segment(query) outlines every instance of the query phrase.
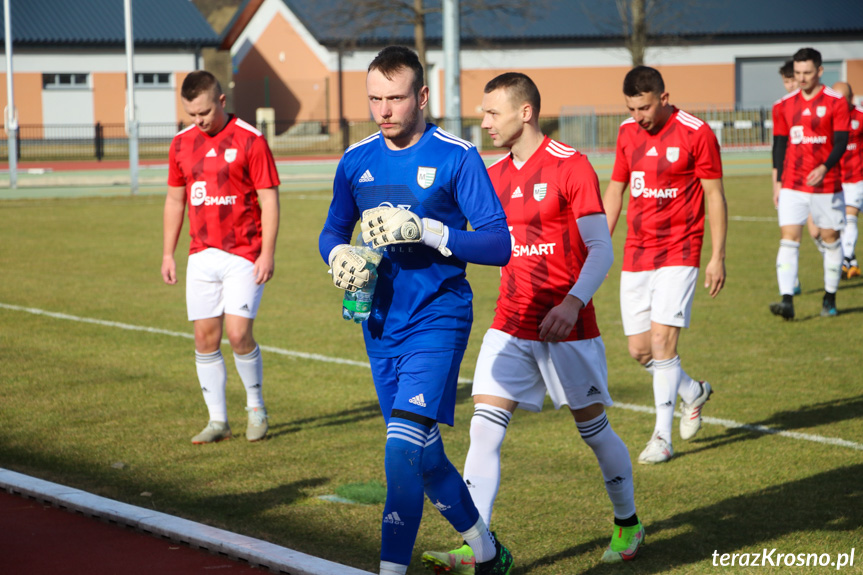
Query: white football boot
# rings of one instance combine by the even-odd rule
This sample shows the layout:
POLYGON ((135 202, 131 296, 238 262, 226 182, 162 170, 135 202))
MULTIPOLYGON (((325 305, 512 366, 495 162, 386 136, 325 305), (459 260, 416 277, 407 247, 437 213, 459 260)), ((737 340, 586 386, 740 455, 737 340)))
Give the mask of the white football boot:
POLYGON ((673 449, 671 444, 661 437, 656 431, 651 439, 647 444, 647 446, 638 457, 638 463, 643 464, 653 464, 666 462, 673 457, 673 449))
POLYGON ((687 403, 681 400, 681 406, 680 437, 684 440, 690 440, 695 436, 701 427, 702 423, 701 411, 703 406, 709 399, 713 392, 711 385, 705 381, 699 381, 702 392, 692 403, 687 403))

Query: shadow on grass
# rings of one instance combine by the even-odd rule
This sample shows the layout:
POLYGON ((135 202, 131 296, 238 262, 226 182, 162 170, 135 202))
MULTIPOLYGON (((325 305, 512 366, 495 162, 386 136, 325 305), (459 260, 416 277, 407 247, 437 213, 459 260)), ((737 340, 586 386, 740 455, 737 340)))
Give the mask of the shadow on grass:
MULTIPOLYGON (((863 463, 814 475, 810 477, 723 500, 715 504, 678 514, 663 520, 651 522, 648 515, 643 516, 646 534, 645 543, 634 562, 625 566, 598 564, 582 572, 594 574, 618 573, 624 570, 641 574, 658 573, 708 560, 712 562, 714 550, 720 554, 740 552, 759 553, 766 547, 768 554, 773 547, 771 541, 794 533, 821 532, 851 532, 863 528, 863 516, 859 512, 863 491, 861 479, 863 463), (687 531, 657 541, 656 537, 666 530, 678 530, 682 528, 687 531)), ((512 575, 524 575, 539 567, 550 565, 586 553, 596 554, 597 563, 601 554, 597 550, 607 545, 608 538, 585 542, 528 564, 514 566, 512 575)), ((830 553, 835 557, 837 553, 848 553, 851 549, 835 549, 814 541, 805 547, 777 548, 776 553, 830 553)))
POLYGON ((790 431, 798 429, 805 429, 858 418, 863 411, 863 395, 845 398, 803 406, 798 409, 778 412, 763 420, 747 424, 746 428, 729 428, 723 434, 693 441, 689 444, 698 447, 678 454, 680 458, 742 441, 759 439, 770 434, 753 428, 757 426, 762 426, 777 431, 790 431))
MULTIPOLYGON (((382 425, 383 420, 378 401, 370 401, 353 408, 314 417, 298 419, 270 425, 268 439, 300 432, 301 430, 350 424, 380 418, 382 425)), ((470 400, 472 396, 472 385, 458 385, 456 391, 456 405, 470 400)))
POLYGON ((330 483, 328 478, 319 477, 304 479, 262 491, 220 495, 202 498, 198 501, 204 508, 219 509, 254 509, 254 513, 258 514, 276 507, 290 505, 299 500, 305 499, 309 497, 306 491, 330 483))
POLYGON ((309 429, 351 424, 378 418, 382 418, 379 404, 375 401, 362 403, 357 407, 314 417, 293 420, 283 423, 274 424, 270 426, 268 437, 272 438, 290 434, 309 429))

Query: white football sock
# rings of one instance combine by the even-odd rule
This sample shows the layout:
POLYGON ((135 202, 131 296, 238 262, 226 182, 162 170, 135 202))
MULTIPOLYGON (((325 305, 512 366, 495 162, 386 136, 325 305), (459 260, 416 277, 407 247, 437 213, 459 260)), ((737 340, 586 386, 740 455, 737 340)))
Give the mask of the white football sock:
POLYGON ((513 413, 498 407, 480 403, 476 405, 470 428, 470 445, 465 463, 463 477, 467 485, 473 501, 486 525, 490 525, 493 507, 500 486, 500 459, 501 447, 513 413))
POLYGON ((197 375, 209 413, 209 419, 213 421, 228 422, 225 392, 227 376, 225 362, 220 350, 207 354, 202 354, 196 351, 195 354, 197 375))
POLYGON ((385 561, 381 561, 379 575, 405 575, 407 571, 408 566, 385 561))
POLYGON ((842 245, 843 257, 850 260, 854 255, 858 233, 857 223, 858 219, 858 215, 846 215, 846 225, 842 233, 842 245))
POLYGON ((832 243, 825 243, 825 250, 823 258, 824 276, 824 283, 825 291, 829 293, 835 293, 838 289, 841 277, 841 269, 843 258, 842 251, 839 240, 832 243))
POLYGON ((700 383, 692 378, 683 370, 681 365, 681 377, 678 390, 678 394, 685 403, 692 403, 701 395, 702 387, 700 383))
POLYGON ((627 519, 636 513, 634 494, 633 476, 631 459, 626 445, 614 431, 607 419, 607 415, 603 411, 601 415, 587 422, 576 423, 577 427, 582 438, 593 451, 598 461, 609 497, 613 505, 615 517, 619 519, 627 519))
POLYGON ((247 407, 264 407, 262 392, 263 370, 263 364, 259 346, 256 345, 255 349, 247 355, 238 355, 234 353, 236 367, 247 393, 247 407))
POLYGON ((653 385, 656 410, 656 424, 655 431, 670 444, 672 440, 672 425, 674 417, 674 409, 678 390, 681 378, 681 372, 679 355, 667 360, 654 360, 654 370, 653 385))
POLYGON ((649 361, 641 366, 652 376, 654 373, 654 361, 655 360, 651 359, 649 361))
POLYGON ((474 553, 476 563, 480 563, 488 561, 495 558, 496 554, 496 550, 495 541, 483 519, 479 517, 475 525, 465 532, 460 533, 465 541, 471 548, 474 553))
POLYGON ((776 261, 777 275, 779 290, 781 295, 793 295, 794 287, 798 277, 798 267, 799 247, 801 243, 782 239, 780 243, 776 261))

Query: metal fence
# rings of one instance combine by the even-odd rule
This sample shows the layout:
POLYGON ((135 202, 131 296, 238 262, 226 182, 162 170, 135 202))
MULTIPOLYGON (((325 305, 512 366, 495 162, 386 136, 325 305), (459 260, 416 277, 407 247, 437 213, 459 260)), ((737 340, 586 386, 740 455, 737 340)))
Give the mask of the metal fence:
MULTIPOLYGON (((128 139, 124 124, 97 124, 90 125, 20 125, 18 135, 18 160, 23 161, 128 159, 128 139)), ((302 155, 339 155, 350 145, 377 131, 377 126, 371 121, 364 122, 329 120, 314 121, 261 123, 257 126, 265 135, 274 154, 278 157, 302 155)), ((564 116, 541 118, 541 127, 546 134, 586 153, 613 152, 620 123, 628 117, 626 113, 600 113, 587 109, 566 111, 564 116)), ((686 110, 708 122, 724 150, 768 149, 772 142, 772 123, 769 109, 727 110, 686 110)), ((167 158, 169 145, 173 137, 184 124, 141 124, 139 130, 139 156, 143 159, 167 158)), ((492 142, 480 127, 481 120, 477 118, 462 118, 463 137, 471 141, 481 150, 492 149, 492 142)), ((8 144, 4 130, 0 134, 0 161, 8 161, 8 144)))

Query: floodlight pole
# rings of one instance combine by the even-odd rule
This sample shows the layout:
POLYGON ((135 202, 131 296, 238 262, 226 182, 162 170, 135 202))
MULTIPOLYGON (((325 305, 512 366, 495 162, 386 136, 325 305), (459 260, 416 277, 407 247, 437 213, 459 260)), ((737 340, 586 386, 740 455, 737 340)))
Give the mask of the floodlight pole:
POLYGON ((9 165, 10 185, 12 189, 17 188, 17 144, 18 124, 17 113, 14 103, 14 87, 12 61, 12 36, 10 0, 4 0, 4 29, 6 63, 7 103, 4 122, 8 140, 7 148, 9 165))
POLYGON ((459 58, 460 44, 459 0, 443 0, 442 12, 443 20, 443 40, 444 62, 445 69, 444 74, 445 106, 445 129, 458 137, 462 137, 460 82, 460 62, 459 58))
POLYGON ((134 72, 133 65, 134 45, 132 19, 131 0, 124 0, 125 28, 125 38, 127 62, 127 95, 126 118, 126 129, 129 140, 129 151, 131 190, 133 195, 138 193, 138 123, 136 112, 134 93, 134 72))

